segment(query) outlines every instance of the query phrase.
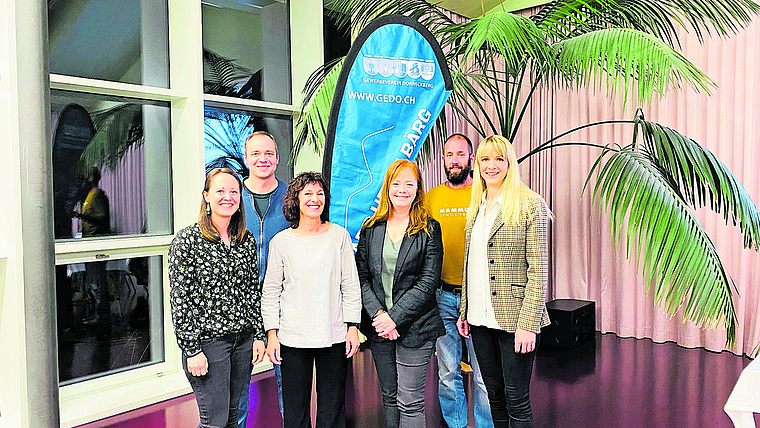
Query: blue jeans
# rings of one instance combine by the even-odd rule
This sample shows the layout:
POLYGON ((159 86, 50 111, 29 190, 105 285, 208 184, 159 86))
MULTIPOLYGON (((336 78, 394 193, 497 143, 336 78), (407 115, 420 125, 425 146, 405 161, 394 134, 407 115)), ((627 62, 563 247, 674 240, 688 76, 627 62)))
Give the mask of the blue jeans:
MULTIPOLYGON (((479 326, 469 325, 474 347, 483 373, 483 378, 489 397, 494 426, 500 428, 532 428, 533 422, 529 393, 531 375, 536 351, 525 353, 516 353, 514 348, 515 334, 500 330, 479 326)), ((540 333, 536 337, 536 350, 540 341, 540 333)))
POLYGON ((370 348, 375 363, 382 394, 386 421, 386 427, 391 428, 425 428, 424 397, 424 390, 428 364, 431 360, 434 346, 434 341, 425 342, 420 348, 409 348, 402 345, 400 341, 390 341, 386 340, 381 342, 370 341, 370 348))
POLYGON ((466 339, 459 335, 456 325, 462 296, 443 290, 439 288, 436 293, 436 298, 440 311, 440 315, 447 333, 437 339, 436 348, 438 362, 439 388, 439 399, 444 420, 450 428, 464 428, 467 424, 467 404, 464 390, 460 363, 462 356, 462 340, 466 344, 474 377, 475 390, 474 395, 474 414, 476 426, 480 428, 493 428, 493 423, 487 393, 475 354, 471 339, 466 339))
MULTIPOLYGON (((250 374, 244 384, 245 387, 241 396, 238 408, 238 428, 246 428, 246 424, 249 412, 249 403, 250 381, 251 377, 250 374)), ((279 406, 281 415, 283 414, 282 382, 282 378, 280 365, 273 363, 274 373, 277 381, 278 389, 279 406)))
POLYGON ((187 357, 183 355, 183 367, 187 378, 194 392, 200 415, 200 422, 199 427, 232 428, 238 427, 236 418, 240 396, 244 387, 245 379, 249 380, 252 369, 252 348, 253 336, 251 331, 235 333, 201 341, 201 348, 208 361, 208 372, 202 376, 194 376, 187 371, 187 357))

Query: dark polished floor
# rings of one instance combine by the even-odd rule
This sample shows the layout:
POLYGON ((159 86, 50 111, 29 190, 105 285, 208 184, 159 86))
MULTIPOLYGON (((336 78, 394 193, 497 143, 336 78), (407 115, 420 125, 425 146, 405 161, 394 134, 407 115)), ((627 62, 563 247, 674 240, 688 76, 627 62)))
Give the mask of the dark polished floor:
MULTIPOLYGON (((541 348, 537 357, 531 392, 535 427, 606 427, 729 428, 733 426, 723 407, 742 369, 750 363, 749 359, 724 352, 720 354, 698 349, 685 349, 671 343, 655 344, 649 340, 639 340, 596 333, 596 340, 570 350, 541 348)), ((347 415, 349 427, 379 428, 383 426, 382 408, 378 383, 369 351, 363 351, 353 358, 347 391, 347 415)), ((198 412, 191 394, 108 419, 82 426, 82 428, 110 427, 125 428, 192 428, 198 424, 198 412)), ((276 401, 276 383, 271 372, 255 375, 251 385, 251 413, 248 420, 248 427, 265 428, 279 428, 282 423, 276 401)), ((426 399, 427 427, 445 427, 437 400, 437 367, 434 359, 428 373, 426 399)))

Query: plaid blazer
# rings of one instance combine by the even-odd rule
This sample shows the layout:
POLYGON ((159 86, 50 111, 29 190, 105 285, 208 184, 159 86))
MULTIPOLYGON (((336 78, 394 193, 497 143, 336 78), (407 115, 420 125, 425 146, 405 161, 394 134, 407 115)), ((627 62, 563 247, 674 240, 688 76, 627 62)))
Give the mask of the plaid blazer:
MULTIPOLYGON (((488 277, 490 281, 491 301, 496 319, 500 327, 509 332, 515 332, 518 327, 538 334, 541 328, 551 324, 545 304, 548 275, 548 213, 542 198, 523 198, 519 221, 515 224, 504 224, 500 211, 497 215, 487 240, 488 277)), ((470 240, 474 221, 466 226, 464 276, 460 312, 461 317, 466 320, 467 312, 467 270, 470 240)))

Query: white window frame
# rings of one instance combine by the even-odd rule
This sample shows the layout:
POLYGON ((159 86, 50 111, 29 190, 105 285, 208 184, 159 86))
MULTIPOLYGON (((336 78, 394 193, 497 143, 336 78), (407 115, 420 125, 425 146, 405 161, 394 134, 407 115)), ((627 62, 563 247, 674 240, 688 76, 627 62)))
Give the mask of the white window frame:
MULTIPOLYGON (((161 88, 54 74, 50 75, 51 89, 168 102, 170 106, 171 124, 170 128, 173 208, 173 227, 175 232, 196 221, 199 200, 198 193, 204 177, 204 103, 217 107, 288 116, 297 113, 302 88, 310 73, 322 63, 322 0, 290 0, 291 62, 292 104, 285 104, 232 98, 203 94, 201 2, 196 0, 168 0, 170 88, 161 88)), ((167 254, 172 234, 120 237, 98 240, 55 242, 56 265, 93 261, 97 254, 107 254, 112 258, 162 256, 163 272, 164 361, 117 373, 60 386, 61 427, 72 427, 191 392, 181 366, 181 354, 176 344, 170 317, 167 254)), ((295 164, 295 171, 321 170, 321 156, 304 151, 295 164)), ((272 366, 268 363, 256 366, 254 373, 266 370, 272 366)))

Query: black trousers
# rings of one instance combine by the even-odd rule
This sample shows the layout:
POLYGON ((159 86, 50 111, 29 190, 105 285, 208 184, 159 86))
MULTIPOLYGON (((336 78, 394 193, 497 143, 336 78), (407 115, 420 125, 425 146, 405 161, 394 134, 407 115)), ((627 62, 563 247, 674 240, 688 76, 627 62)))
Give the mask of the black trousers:
MULTIPOLYGON (((474 348, 488 396, 495 428, 531 428, 533 424, 532 412, 529 395, 530 382, 535 355, 535 350, 528 353, 516 353, 514 348, 515 334, 485 327, 470 325, 470 331, 474 348)), ((540 333, 536 338, 536 350, 540 341, 540 333)))
POLYGON ((311 428, 310 408, 313 372, 316 365, 316 382, 317 404, 316 428, 346 428, 345 409, 345 395, 348 360, 345 354, 345 341, 326 348, 297 348, 281 345, 281 358, 283 412, 284 428, 311 428))

